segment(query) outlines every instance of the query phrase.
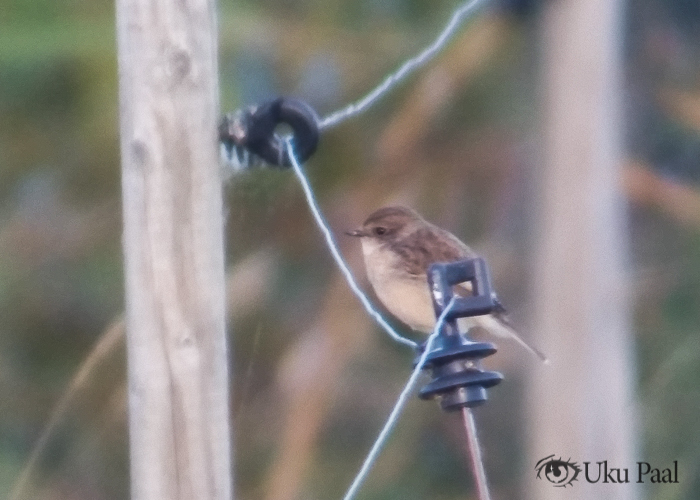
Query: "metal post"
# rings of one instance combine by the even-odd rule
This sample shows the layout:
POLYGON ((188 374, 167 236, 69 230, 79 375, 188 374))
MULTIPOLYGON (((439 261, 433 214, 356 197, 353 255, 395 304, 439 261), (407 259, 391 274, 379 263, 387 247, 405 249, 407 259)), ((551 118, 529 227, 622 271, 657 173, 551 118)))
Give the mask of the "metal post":
POLYGON ((477 433, 473 412, 469 407, 462 407, 462 416, 465 427, 467 438, 467 443, 469 452, 476 486, 479 500, 490 500, 490 496, 487 479, 477 433))

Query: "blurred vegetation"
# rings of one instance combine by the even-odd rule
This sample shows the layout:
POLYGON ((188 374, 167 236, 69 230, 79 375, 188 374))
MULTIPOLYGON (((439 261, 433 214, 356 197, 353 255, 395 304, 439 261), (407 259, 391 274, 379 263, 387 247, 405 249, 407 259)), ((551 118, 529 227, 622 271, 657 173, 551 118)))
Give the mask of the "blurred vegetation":
MULTIPOLYGON (((0 498, 8 496, 53 408, 93 345, 123 308, 122 283, 117 80, 113 2, 98 0, 6 0, 0 10, 0 481, 0 498)), ((231 332, 238 498, 285 499, 274 487, 275 477, 296 478, 286 484, 295 497, 338 498, 352 478, 408 374, 411 355, 390 343, 355 310, 347 325, 343 307, 358 307, 343 289, 294 179, 283 171, 255 171, 227 183, 227 261, 233 274, 255 271, 245 287, 233 285, 231 332), (285 445, 305 451, 295 472, 284 459, 285 445), (305 442, 289 429, 293 422, 305 431, 305 442), (288 418, 297 403, 300 419, 288 418)), ((371 209, 393 200, 407 201, 486 252, 495 269, 497 286, 522 323, 527 319, 527 261, 538 144, 538 52, 541 6, 537 1, 508 0, 472 24, 438 62, 363 117, 327 134, 307 169, 331 223, 338 232, 356 226, 371 209)), ((643 458, 663 465, 678 459, 682 484, 649 491, 649 498, 700 499, 700 218, 691 210, 700 195, 700 8, 694 0, 630 0, 627 5, 625 57, 628 156, 639 167, 630 171, 630 270, 633 283, 643 458)), ((442 25, 456 2, 449 0, 275 0, 226 2, 220 1, 222 108, 226 110, 281 94, 305 98, 323 114, 361 95, 404 58, 423 46, 442 25)), ((122 346, 101 362, 70 406, 40 458, 25 499, 116 499, 128 497, 128 438, 125 401, 125 360, 122 346)), ((470 485, 458 419, 441 414, 435 404, 412 403, 362 494, 369 499, 463 498, 470 485)), ((506 345, 492 363, 508 377, 479 416, 490 475, 497 498, 517 498, 530 465, 524 462, 520 375, 531 361, 506 345)), ((361 277, 357 248, 343 240, 344 249, 361 277)))

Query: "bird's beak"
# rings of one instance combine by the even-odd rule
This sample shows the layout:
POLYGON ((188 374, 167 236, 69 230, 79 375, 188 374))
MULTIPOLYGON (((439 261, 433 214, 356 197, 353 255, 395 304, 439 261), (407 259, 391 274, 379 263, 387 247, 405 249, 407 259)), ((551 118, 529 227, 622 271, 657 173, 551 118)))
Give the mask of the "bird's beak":
POLYGON ((357 230, 347 231, 345 233, 346 235, 356 237, 361 237, 366 236, 366 233, 360 229, 355 229, 357 230))

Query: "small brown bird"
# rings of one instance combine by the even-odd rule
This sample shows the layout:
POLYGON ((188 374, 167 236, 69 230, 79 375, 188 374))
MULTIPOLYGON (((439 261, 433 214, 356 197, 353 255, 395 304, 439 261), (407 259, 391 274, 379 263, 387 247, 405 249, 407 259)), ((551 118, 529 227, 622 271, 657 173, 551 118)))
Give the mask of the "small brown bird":
MULTIPOLYGON (((436 322, 427 279, 427 270, 432 263, 451 262, 477 257, 476 253, 451 233, 426 221, 414 211, 408 208, 396 206, 382 208, 372 213, 365 221, 361 228, 345 233, 351 236, 360 237, 367 275, 379 299, 394 316, 415 330, 430 334, 433 330, 436 322)), ((548 358, 524 341, 511 326, 505 315, 505 310, 486 315, 460 319, 460 327, 478 326, 498 336, 512 338, 546 363, 548 358)), ((465 294, 472 294, 465 286, 465 294)))

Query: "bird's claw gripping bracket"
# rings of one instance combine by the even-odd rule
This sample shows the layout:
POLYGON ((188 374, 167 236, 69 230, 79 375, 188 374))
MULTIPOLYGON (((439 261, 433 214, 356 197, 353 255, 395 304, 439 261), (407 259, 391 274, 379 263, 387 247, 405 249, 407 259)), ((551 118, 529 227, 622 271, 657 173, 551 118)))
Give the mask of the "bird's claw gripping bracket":
POLYGON ((284 140, 275 130, 281 124, 286 124, 291 128, 294 148, 298 162, 303 163, 315 152, 320 137, 318 116, 310 106, 302 101, 289 98, 279 98, 257 106, 253 106, 225 115, 219 126, 219 140, 227 160, 237 168, 248 168, 253 165, 261 163, 260 159, 271 166, 290 167, 291 163, 284 140))
POLYGON ((473 407, 484 403, 487 399, 486 389, 500 383, 503 377, 499 372, 481 370, 481 359, 495 353, 497 348, 491 343, 470 341, 465 332, 460 332, 457 323, 457 318, 485 315, 497 309, 500 305, 491 287, 487 266, 482 257, 450 263, 439 263, 431 265, 428 271, 428 278, 436 317, 439 317, 454 297, 454 302, 446 317, 442 328, 434 341, 426 359, 425 367, 432 370, 433 380, 420 391, 419 396, 423 399, 440 398, 442 408, 447 411, 454 411, 466 407, 473 407), (465 297, 455 296, 454 287, 463 282, 470 282, 473 291, 472 296, 465 297))

